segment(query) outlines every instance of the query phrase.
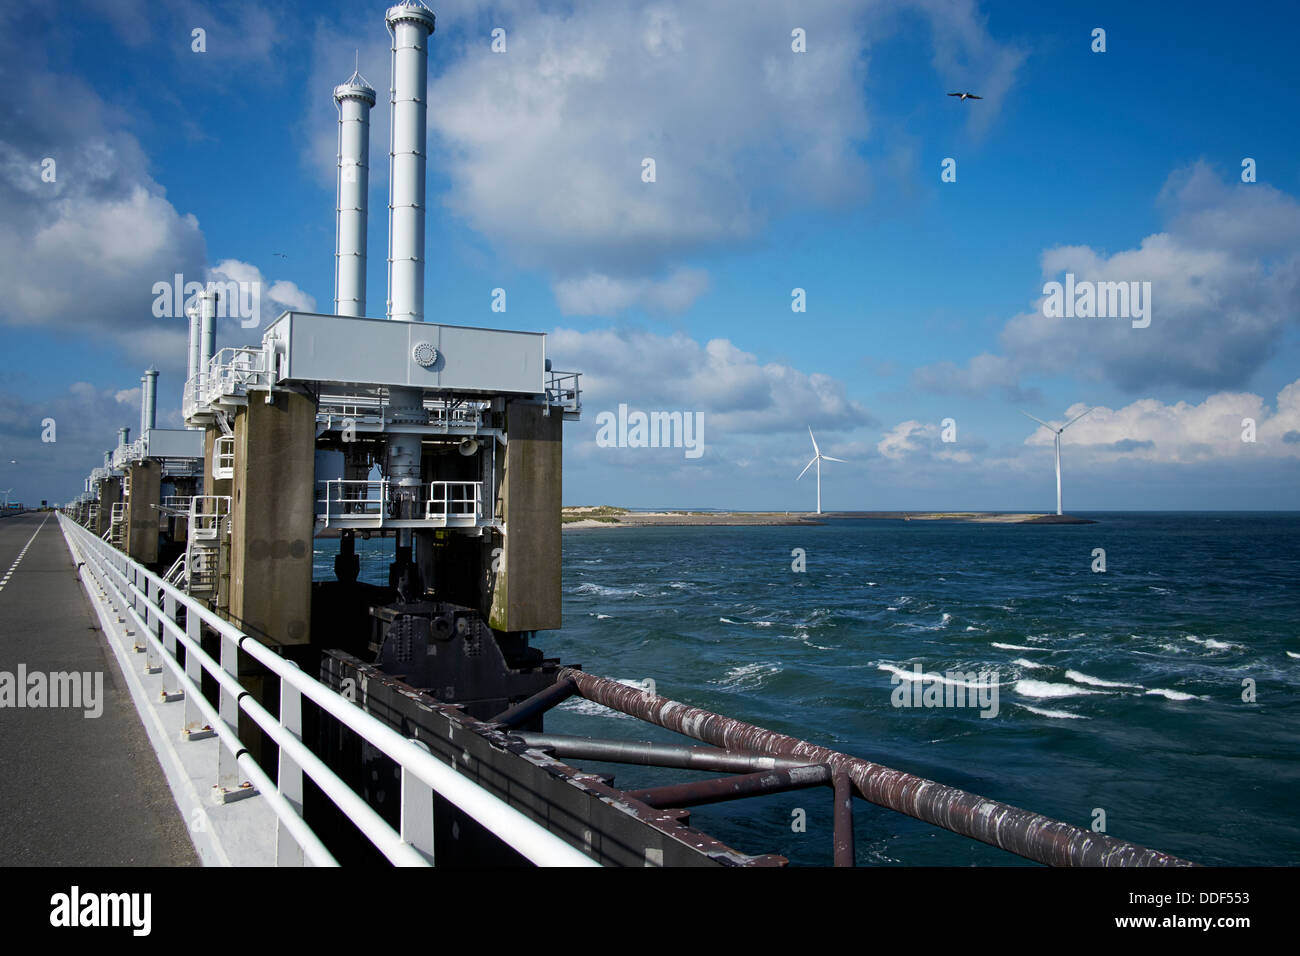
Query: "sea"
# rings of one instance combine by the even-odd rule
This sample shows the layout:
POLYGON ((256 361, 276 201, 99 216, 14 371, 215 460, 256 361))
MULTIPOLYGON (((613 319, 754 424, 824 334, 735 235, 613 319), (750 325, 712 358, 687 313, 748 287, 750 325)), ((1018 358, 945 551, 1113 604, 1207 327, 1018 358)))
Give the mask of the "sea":
MULTIPOLYGON (((1300 513, 1079 513, 1095 525, 1010 525, 844 518, 813 526, 607 528, 566 530, 563 539, 564 628, 537 636, 545 655, 682 701, 1206 865, 1300 865, 1300 513), (941 693, 957 683, 965 694, 941 693)), ((822 787, 692 809, 690 823, 745 854, 780 854, 796 865, 827 865, 832 855, 831 795, 822 787)), ((858 865, 1018 865, 1014 855, 858 800, 854 806, 858 865)), ((578 698, 549 713, 546 731, 659 742, 687 740, 578 698)), ((583 762, 628 790, 697 778, 694 772, 583 762)), ((359 541, 364 579, 384 583, 392 544, 359 541)), ((328 576, 333 551, 321 541, 316 576, 328 576)))

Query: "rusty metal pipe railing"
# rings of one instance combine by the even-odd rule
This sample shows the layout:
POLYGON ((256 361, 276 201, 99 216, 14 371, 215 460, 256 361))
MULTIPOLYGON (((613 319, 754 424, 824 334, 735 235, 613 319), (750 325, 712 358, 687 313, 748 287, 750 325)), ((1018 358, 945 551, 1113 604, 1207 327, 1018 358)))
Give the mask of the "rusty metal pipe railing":
POLYGON ((507 728, 525 724, 534 717, 547 711, 566 700, 577 692, 576 684, 570 679, 560 679, 532 696, 514 705, 491 719, 488 723, 500 724, 507 728))
POLYGON ((1044 864, 1056 866, 1188 866, 1193 864, 1174 856, 1092 832, 1032 812, 765 729, 571 668, 560 668, 558 679, 571 678, 584 698, 717 747, 805 759, 812 763, 823 763, 850 778, 858 794, 867 801, 1044 864))
POLYGON ((791 758, 733 752, 711 747, 702 747, 527 732, 516 732, 511 735, 518 738, 529 747, 548 750, 556 757, 669 768, 719 772, 755 772, 765 770, 786 770, 812 765, 809 761, 791 758))
POLYGON ((856 853, 853 823, 853 803, 852 782, 846 774, 836 773, 833 780, 834 799, 833 808, 833 862, 835 867, 854 867, 856 863, 856 853))
POLYGON ((812 765, 786 770, 776 770, 670 785, 627 792, 626 796, 656 808, 690 807, 825 785, 831 782, 832 772, 828 766, 812 765))

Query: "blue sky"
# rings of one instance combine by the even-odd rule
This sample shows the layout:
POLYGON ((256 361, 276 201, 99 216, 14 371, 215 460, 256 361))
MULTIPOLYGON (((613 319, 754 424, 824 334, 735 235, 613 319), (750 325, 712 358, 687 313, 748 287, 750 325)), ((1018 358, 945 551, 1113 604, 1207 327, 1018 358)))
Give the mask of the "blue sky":
MULTIPOLYGON (((823 471, 826 508, 1047 510, 1055 504, 1050 439, 1017 410, 1052 420, 1100 406, 1066 435, 1066 509, 1300 507, 1295 467, 1300 459, 1300 156, 1293 99, 1295 10, 1253 16, 1220 4, 1181 4, 1177 16, 1138 5, 937 2, 463 4, 440 5, 431 51, 427 316, 434 321, 548 331, 556 367, 581 369, 587 387, 585 420, 566 426, 566 504, 810 509, 815 489, 793 479, 810 455, 809 424, 827 453, 849 460, 823 471), (1141 330, 1115 319, 1048 321, 1039 309, 1044 283, 1070 272, 1097 280, 1152 281, 1152 326, 1141 330), (707 453, 596 446, 596 413, 619 406, 703 413, 707 453), (506 288, 508 312, 491 312, 491 291, 506 288), (656 158, 656 183, 640 181, 643 157, 656 158), (807 290, 807 313, 790 311, 794 287, 807 290), (506 29, 507 52, 490 52, 490 32, 506 29), (1240 420, 1257 419, 1257 441, 1242 442, 1240 420), (1257 182, 1241 183, 1242 158, 1256 160, 1257 182), (940 420, 955 419, 957 442, 940 441, 940 420), (940 163, 955 158, 957 182, 940 182, 940 163), (1106 53, 1091 51, 1093 28, 1106 29, 1106 53), (793 28, 806 30, 807 52, 791 51, 793 28), (960 88, 986 97, 963 103, 944 95, 960 88)), ((332 310, 335 120, 331 89, 351 72, 354 55, 381 99, 373 114, 368 314, 384 314, 388 49, 382 4, 88 1, 81 16, 0 0, 0 67, 15 103, 0 122, 0 402, 0 484, 29 499, 71 497, 121 423, 137 427, 139 374, 151 362, 161 368, 160 414, 177 424, 185 323, 151 316, 152 284, 175 273, 259 277, 271 306, 332 310), (60 422, 55 446, 38 441, 45 416, 60 422), (57 160, 57 183, 40 181, 42 158, 57 160), (193 28, 206 30, 206 53, 192 51, 193 28)), ((219 345, 253 344, 258 334, 233 324, 219 331, 219 345)))

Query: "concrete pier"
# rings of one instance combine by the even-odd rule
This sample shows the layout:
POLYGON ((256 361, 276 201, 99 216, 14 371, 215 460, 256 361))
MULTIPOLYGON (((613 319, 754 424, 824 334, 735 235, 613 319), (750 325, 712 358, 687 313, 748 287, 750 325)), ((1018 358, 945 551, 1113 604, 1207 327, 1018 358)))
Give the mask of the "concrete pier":
POLYGON ((506 406, 506 428, 508 439, 506 453, 498 459, 500 468, 498 508, 507 532, 501 539, 502 556, 491 579, 490 625, 497 630, 514 632, 561 628, 562 624, 561 603, 561 571, 562 417, 558 414, 545 415, 543 405, 520 401, 509 401, 506 406))
POLYGON ((160 516, 159 510, 162 467, 160 461, 148 460, 130 465, 130 480, 131 494, 127 501, 125 551, 134 560, 147 565, 155 564, 158 560, 159 550, 160 516))
POLYGON ((232 516, 229 617, 238 627, 273 644, 306 644, 310 641, 311 587, 314 520, 314 455, 316 404, 312 398, 295 392, 277 391, 268 405, 260 394, 235 415, 235 474, 232 484, 232 516))
POLYGON ((113 505, 119 503, 122 498, 122 481, 120 477, 109 477, 101 480, 99 486, 99 506, 94 533, 101 538, 110 527, 113 505))

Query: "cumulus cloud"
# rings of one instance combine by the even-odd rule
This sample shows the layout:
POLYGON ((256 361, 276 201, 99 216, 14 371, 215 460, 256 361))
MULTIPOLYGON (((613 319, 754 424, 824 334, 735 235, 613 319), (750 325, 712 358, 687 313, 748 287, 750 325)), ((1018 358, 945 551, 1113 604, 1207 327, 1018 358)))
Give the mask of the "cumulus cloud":
POLYGON ((569 315, 589 315, 612 316, 636 305, 653 313, 680 314, 690 307, 709 287, 708 274, 701 270, 682 268, 662 280, 644 279, 622 279, 600 274, 590 274, 581 278, 558 281, 555 285, 556 300, 562 312, 569 315))
MULTIPOLYGON (((1063 433, 1073 456, 1086 458, 1102 463, 1119 458, 1180 465, 1225 461, 1251 462, 1266 459, 1300 459, 1300 448, 1285 436, 1300 428, 1300 379, 1280 390, 1272 407, 1259 395, 1242 392, 1213 393, 1200 403, 1179 402, 1167 404, 1154 399, 1141 399, 1118 409, 1098 406, 1063 433), (1242 440, 1250 431, 1244 420, 1253 422, 1254 441, 1242 440)), ((1025 446, 1052 446, 1053 440, 1050 430, 1038 427, 1024 441, 1025 446)), ((1087 405, 1077 404, 1067 409, 1063 422, 1086 411, 1087 405)))
MULTIPOLYGON (((25 108, 0 112, 0 282, 7 292, 0 300, 0 322, 11 325, 49 327, 103 336, 141 349, 140 360, 175 368, 177 355, 162 351, 176 340, 175 320, 153 315, 153 283, 171 280, 175 273, 200 276, 207 249, 196 219, 177 210, 149 174, 148 161, 135 138, 122 129, 123 118, 77 77, 51 73, 29 65, 6 73, 12 96, 25 108)), ((23 51, 14 47, 12 36, 0 42, 0 56, 11 64, 25 64, 23 51)))
POLYGON ((1150 282, 1150 327, 1136 328, 1124 318, 1048 318, 1043 315, 1044 295, 1033 310, 1010 319, 1000 335, 1003 355, 980 354, 963 369, 948 365, 927 366, 917 372, 917 381, 935 390, 983 391, 995 388, 1014 395, 1021 375, 1069 372, 1085 380, 1106 381, 1132 393, 1164 385, 1221 389, 1240 387, 1273 355, 1288 328, 1294 328, 1300 315, 1300 202, 1267 184, 1225 183, 1201 162, 1171 175, 1157 201, 1167 221, 1165 231, 1145 237, 1137 247, 1110 254, 1087 246, 1060 246, 1042 254, 1043 280, 1058 281, 1068 273, 1078 282, 1150 282))
MULTIPOLYGON (((620 4, 583 0, 558 8, 532 0, 521 0, 502 9, 472 2, 449 13, 436 35, 429 112, 431 169, 447 176, 446 206, 518 264, 550 273, 561 309, 573 315, 604 315, 636 307, 667 314, 687 308, 705 289, 704 279, 681 267, 688 257, 756 242, 775 218, 813 208, 842 210, 862 203, 870 193, 871 171, 861 153, 873 126, 865 94, 870 48, 895 30, 893 14, 902 6, 931 26, 936 68, 956 70, 991 94, 980 116, 995 116, 997 98, 1011 86, 1021 56, 993 41, 972 2, 822 0, 801 4, 795 19, 779 0, 760 0, 742 5, 649 0, 620 4), (506 29, 507 54, 492 53, 487 38, 489 25, 506 29), (796 25, 806 31, 808 53, 792 53, 790 31, 796 25), (643 182, 643 160, 655 161, 655 182, 643 182)), ((347 27, 318 27, 313 36, 313 88, 325 90, 350 75, 359 34, 361 70, 377 88, 388 78, 387 37, 364 40, 374 32, 371 14, 349 13, 347 27)), ((323 96, 305 120, 306 160, 324 184, 334 179, 336 115, 323 96)), ((386 142, 388 118, 382 105, 372 112, 374 142, 386 142)), ((388 171, 377 161, 371 171, 377 189, 388 171)))
POLYGON ((729 437, 791 433, 806 435, 806 427, 846 430, 874 423, 869 410, 847 396, 844 382, 818 372, 809 373, 778 363, 762 363, 724 338, 701 342, 682 333, 664 334, 602 330, 587 332, 561 329, 548 336, 548 350, 557 369, 577 368, 583 371, 584 423, 576 430, 595 432, 595 413, 623 404, 645 410, 703 411, 712 440, 723 441, 729 437))
MULTIPOLYGON (((273 281, 266 279, 260 269, 252 264, 233 259, 227 259, 220 262, 207 271, 207 281, 221 283, 233 281, 240 284, 241 292, 258 305, 258 313, 254 316, 242 316, 248 320, 256 319, 256 327, 261 328, 285 311, 315 312, 317 307, 315 299, 292 282, 282 279, 273 281), (251 290, 256 290, 256 297, 250 294, 251 290)), ((241 318, 232 314, 234 310, 229 310, 226 314, 231 317, 226 320, 231 331, 241 326, 241 318)), ((248 338, 247 332, 243 337, 248 338)))

